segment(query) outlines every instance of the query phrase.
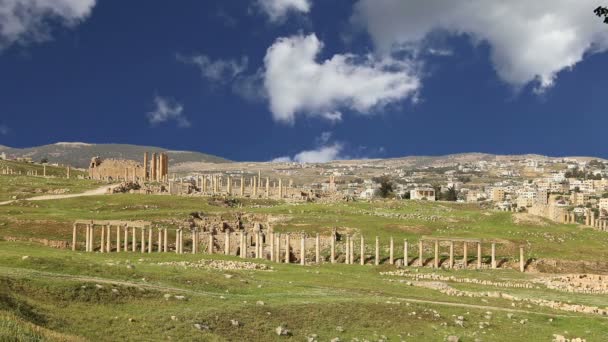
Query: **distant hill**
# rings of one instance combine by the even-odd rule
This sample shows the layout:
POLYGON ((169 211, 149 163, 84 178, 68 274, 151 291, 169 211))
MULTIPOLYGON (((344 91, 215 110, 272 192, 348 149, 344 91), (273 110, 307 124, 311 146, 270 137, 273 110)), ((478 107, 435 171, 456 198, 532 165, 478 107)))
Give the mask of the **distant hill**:
POLYGON ((10 157, 28 157, 35 161, 39 161, 46 157, 50 163, 56 163, 70 165, 80 168, 87 168, 92 157, 99 156, 105 159, 113 158, 134 160, 143 162, 143 158, 144 152, 164 152, 168 154, 170 165, 176 165, 181 163, 194 162, 226 163, 231 161, 223 158, 198 152, 184 151, 172 151, 164 148, 121 144, 91 144, 75 142, 62 142, 54 144, 28 148, 13 148, 0 145, 0 152, 4 152, 10 157))

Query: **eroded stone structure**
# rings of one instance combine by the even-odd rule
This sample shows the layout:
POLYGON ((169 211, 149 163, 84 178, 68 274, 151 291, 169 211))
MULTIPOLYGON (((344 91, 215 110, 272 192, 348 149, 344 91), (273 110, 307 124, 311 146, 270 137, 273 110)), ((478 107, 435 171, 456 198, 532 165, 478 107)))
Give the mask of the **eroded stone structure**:
POLYGON ((152 153, 151 160, 147 151, 144 155, 143 165, 133 160, 111 159, 103 159, 99 157, 92 158, 90 163, 88 172, 91 179, 102 180, 142 182, 143 181, 164 182, 168 182, 168 170, 169 160, 166 153, 152 153))

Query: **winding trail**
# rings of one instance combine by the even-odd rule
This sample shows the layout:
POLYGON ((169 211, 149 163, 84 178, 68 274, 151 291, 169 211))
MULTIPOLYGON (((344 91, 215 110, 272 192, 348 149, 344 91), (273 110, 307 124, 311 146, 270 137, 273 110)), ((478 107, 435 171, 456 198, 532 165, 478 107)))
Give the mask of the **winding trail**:
MULTIPOLYGON (((52 200, 72 198, 81 197, 102 195, 106 194, 108 189, 113 189, 121 185, 119 184, 114 184, 110 185, 105 185, 96 189, 89 190, 81 193, 71 194, 42 195, 24 199, 19 200, 34 201, 39 201, 52 200)), ((18 200, 10 200, 8 201, 0 202, 0 205, 5 205, 10 204, 18 200)))

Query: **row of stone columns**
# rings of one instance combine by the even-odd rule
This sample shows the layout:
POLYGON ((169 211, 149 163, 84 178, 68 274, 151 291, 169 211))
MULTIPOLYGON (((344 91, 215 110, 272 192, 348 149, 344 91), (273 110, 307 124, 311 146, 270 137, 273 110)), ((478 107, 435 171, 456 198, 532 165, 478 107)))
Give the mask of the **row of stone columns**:
MULTIPOLYGON (((129 246, 128 229, 131 228, 131 243, 132 251, 136 252, 137 240, 136 230, 141 229, 141 239, 140 244, 142 253, 152 253, 153 247, 153 228, 141 228, 122 226, 115 226, 116 252, 127 251, 129 246), (121 228, 125 236, 121 247, 121 228)), ((270 248, 269 259, 276 262, 291 263, 291 234, 278 234, 268 233, 266 246, 270 248)), ((246 233, 237 233, 239 237, 239 257, 248 258, 248 247, 254 247, 254 258, 267 259, 263 233, 256 231, 253 246, 249 246, 246 233)), ((112 237, 114 233, 110 225, 100 225, 101 234, 100 253, 112 251, 112 237)), ((355 238, 349 235, 345 235, 344 244, 345 264, 355 264, 355 238)), ((157 252, 168 252, 168 235, 167 228, 162 228, 157 231, 157 252)), ((85 249, 88 253, 95 249, 95 226, 87 223, 86 227, 85 249)), ((184 253, 183 229, 176 229, 175 251, 178 255, 184 253)), ((306 234, 300 234, 300 251, 299 260, 301 265, 306 265, 306 234)), ((190 235, 192 242, 192 253, 197 254, 199 250, 200 232, 196 229, 192 229, 190 235)), ((440 268, 440 239, 430 240, 434 242, 434 251, 433 268, 440 268)), ((321 262, 321 245, 319 233, 315 235, 314 262, 318 264, 321 262)), ((392 265, 396 263, 394 238, 389 239, 389 250, 388 263, 392 265)), ((360 239, 359 262, 363 266, 366 261, 365 239, 362 235, 360 239)), ((455 261, 454 252, 454 241, 449 240, 449 246, 448 268, 454 268, 455 261)), ((330 263, 336 263, 336 240, 334 234, 330 241, 330 263)), ((380 255, 380 239, 375 237, 374 264, 378 266, 381 262, 380 255)), ((406 238, 403 243, 403 266, 409 266, 409 244, 406 238)), ((422 267, 424 263, 424 240, 420 239, 418 249, 418 266, 422 267)), ((491 269, 497 269, 496 248, 496 243, 491 242, 491 269)), ((230 255, 230 245, 231 233, 225 231, 224 244, 224 254, 230 255)), ((208 234, 207 253, 211 254, 215 253, 214 244, 214 234, 208 234)), ((464 268, 468 267, 468 242, 464 241, 463 246, 463 258, 462 263, 464 268)), ((482 268, 482 255, 481 242, 475 242, 477 246, 477 268, 482 268)), ((525 270, 524 249, 520 246, 520 272, 525 270)), ((77 233, 77 225, 74 223, 73 232, 72 250, 76 250, 77 233)))
MULTIPOLYGON (((272 188, 271 185, 270 178, 266 177, 264 181, 260 176, 252 176, 247 187, 245 177, 241 176, 238 188, 240 189, 238 193, 242 197, 244 197, 246 193, 246 188, 249 188, 249 194, 254 197, 258 197, 258 193, 263 189, 265 198, 270 198, 276 195, 280 198, 283 198, 287 188, 283 184, 282 179, 278 178, 278 185, 274 181, 272 188)), ((203 193, 217 194, 222 193, 224 188, 227 194, 232 195, 234 194, 233 188, 235 185, 231 176, 226 176, 226 184, 224 184, 223 176, 213 175, 209 177, 200 177, 198 180, 198 185, 203 193)), ((289 187, 293 186, 291 180, 289 183, 289 187)))
MULTIPOLYGON (((86 224, 84 228, 85 230, 85 252, 91 252, 95 251, 97 247, 95 239, 98 231, 100 236, 99 247, 99 252, 104 253, 111 252, 114 248, 115 252, 128 251, 130 246, 131 251, 136 252, 138 243, 137 238, 140 235, 140 239, 139 244, 141 253, 152 253, 153 249, 153 234, 154 228, 136 227, 131 227, 127 225, 107 225, 86 224), (139 228, 140 234, 136 233, 139 228)), ((157 252, 168 252, 168 243, 167 239, 168 233, 167 228, 157 228, 157 252)), ((72 248, 73 252, 77 250, 78 224, 73 224, 72 248)))

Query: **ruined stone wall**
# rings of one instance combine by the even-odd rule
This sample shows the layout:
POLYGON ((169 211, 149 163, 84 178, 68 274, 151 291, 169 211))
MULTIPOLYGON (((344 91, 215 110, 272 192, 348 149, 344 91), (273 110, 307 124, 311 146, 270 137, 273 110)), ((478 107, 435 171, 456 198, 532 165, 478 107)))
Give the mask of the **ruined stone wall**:
POLYGON ((102 180, 114 180, 135 181, 144 179, 145 175, 145 170, 139 163, 129 160, 118 160, 114 159, 100 160, 96 160, 94 158, 89 168, 89 176, 91 179, 102 180))

